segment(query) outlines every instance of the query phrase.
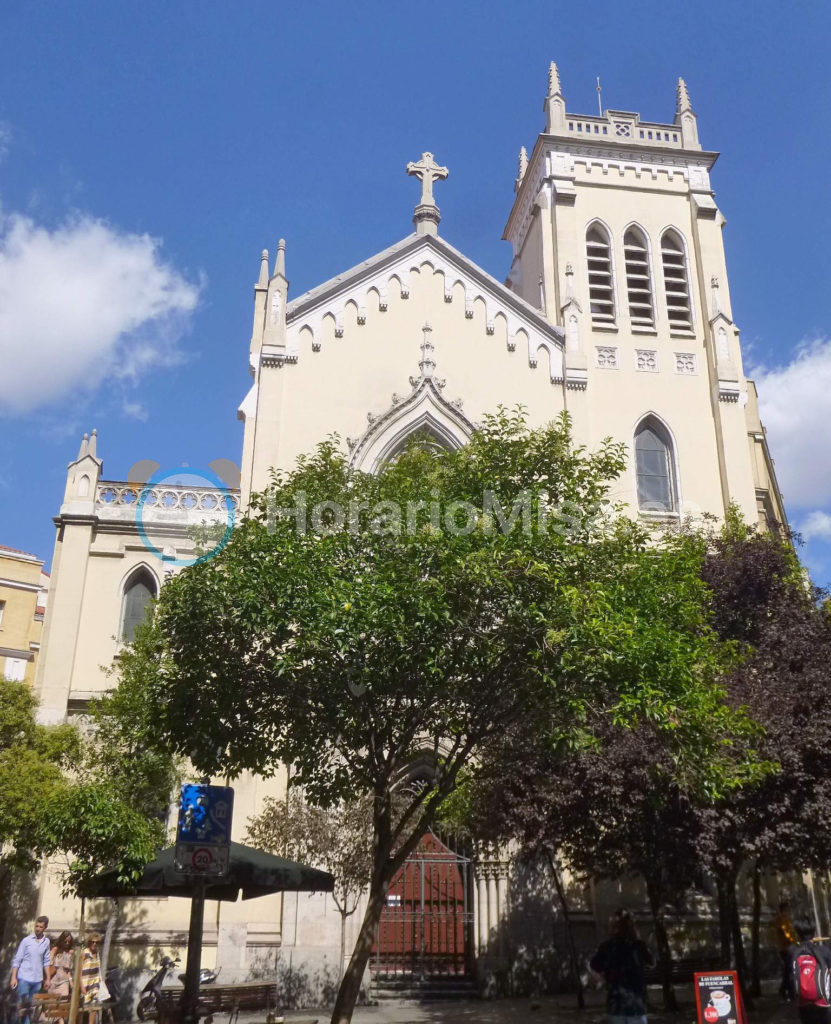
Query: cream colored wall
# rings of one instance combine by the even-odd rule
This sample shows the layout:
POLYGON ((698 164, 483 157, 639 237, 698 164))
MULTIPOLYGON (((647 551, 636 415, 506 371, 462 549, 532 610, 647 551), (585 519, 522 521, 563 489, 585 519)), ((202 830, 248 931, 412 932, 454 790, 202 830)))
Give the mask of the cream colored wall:
MULTIPOLYGON (((533 307, 542 309, 541 292, 541 283, 545 281, 543 254, 543 231, 545 227, 542 220, 544 212, 537 210, 525 239, 516 264, 522 269, 518 283, 512 283, 511 290, 518 294, 533 307)), ((550 304, 551 300, 546 294, 546 299, 550 304)))
POLYGON ((255 490, 267 484, 266 466, 291 467, 298 455, 309 452, 330 433, 339 433, 344 444, 347 437, 360 437, 368 427, 367 413, 379 415, 389 410, 393 393, 404 396, 410 393, 409 375, 417 375, 424 324, 430 322, 438 376, 447 379, 443 394, 449 401, 462 397, 464 413, 474 421, 500 404, 511 407, 521 402, 528 407, 530 421, 535 425, 549 421, 563 409, 562 386, 552 383, 547 353, 540 351, 536 368, 529 366, 527 344, 520 343, 510 352, 504 318, 497 314, 493 336, 486 333, 484 303, 474 300, 472 319, 466 319, 461 287, 456 286, 451 303, 445 302, 443 275, 424 264, 410 276, 410 297, 402 300, 399 288, 390 288, 386 312, 379 311, 377 300, 367 303, 365 324, 358 325, 355 305, 347 306, 342 339, 334 337, 334 320, 326 319, 319 351, 313 351, 309 331, 289 326, 289 345, 296 341, 299 351, 297 363, 260 371, 281 390, 280 407, 265 410, 277 420, 267 434, 258 422, 255 490))
MULTIPOLYGON (((631 449, 636 423, 647 413, 655 413, 666 424, 675 442, 681 513, 723 515, 724 507, 719 465, 720 446, 726 464, 729 498, 738 502, 749 522, 756 522, 756 500, 742 403, 714 402, 710 377, 709 302, 704 283, 718 275, 722 311, 731 312, 719 216, 702 224, 695 214, 688 185, 681 172, 657 177, 611 166, 607 172, 596 166, 590 170, 578 162, 574 170, 575 201, 553 206, 551 229, 557 252, 556 273, 563 293, 566 263, 574 268, 574 291, 583 313, 580 322, 581 345, 588 362, 588 385, 585 392, 568 392, 567 401, 580 440, 595 448, 606 435, 630 446, 629 472, 614 487, 614 496, 636 508, 636 483, 631 449), (587 228, 598 219, 611 234, 617 323, 614 330, 600 329, 591 323, 585 240, 587 228), (629 319, 623 245, 624 232, 633 222, 643 229, 649 240, 655 322, 654 332, 634 331, 629 319), (661 234, 673 226, 685 240, 694 328, 691 335, 672 334, 667 318, 660 250, 661 234), (658 361, 658 372, 638 371, 635 349, 655 349, 658 361), (685 376, 675 372, 675 352, 695 353, 697 373, 685 376), (615 346, 618 350, 618 369, 597 367, 597 346, 615 346)), ((521 279, 525 281, 524 245, 520 251, 521 279)), ((735 359, 740 368, 738 342, 733 340, 735 359)))

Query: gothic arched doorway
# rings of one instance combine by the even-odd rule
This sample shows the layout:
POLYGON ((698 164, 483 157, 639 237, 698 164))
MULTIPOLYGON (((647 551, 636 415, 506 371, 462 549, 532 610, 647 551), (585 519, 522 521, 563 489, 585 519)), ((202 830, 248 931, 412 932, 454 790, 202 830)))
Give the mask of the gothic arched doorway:
POLYGON ((427 978, 431 976, 466 976, 471 970, 471 936, 473 915, 470 894, 470 860, 454 851, 432 832, 428 831, 392 879, 377 931, 372 953, 372 966, 374 975, 409 975, 415 978, 427 978))

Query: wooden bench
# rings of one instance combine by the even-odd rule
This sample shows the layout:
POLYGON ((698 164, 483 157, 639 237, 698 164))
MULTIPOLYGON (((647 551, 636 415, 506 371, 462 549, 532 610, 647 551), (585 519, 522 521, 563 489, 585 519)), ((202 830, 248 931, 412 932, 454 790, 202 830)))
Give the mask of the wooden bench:
MULTIPOLYGON (((199 1017, 209 1017, 217 1013, 229 1013, 228 1024, 235 1024, 241 1011, 266 1009, 267 1017, 278 1010, 276 981, 262 982, 255 981, 236 984, 220 985, 213 983, 201 987, 199 993, 199 1017)), ((179 985, 161 989, 160 1024, 170 1020, 178 1019, 179 1010, 183 989, 179 985)))
MULTIPOLYGON (((691 983, 695 973, 700 972, 718 970, 721 966, 721 959, 717 956, 702 955, 685 958, 673 958, 671 977, 672 983, 691 983)), ((654 967, 647 968, 644 973, 647 985, 663 984, 663 972, 660 964, 656 963, 654 967)))
MULTIPOLYGON (((32 1011, 32 1016, 35 1021, 39 1019, 56 1020, 62 1019, 68 1022, 70 1011, 71 997, 60 997, 44 993, 38 993, 33 996, 31 1007, 32 1011)), ((111 1004, 94 1003, 85 1005, 80 1004, 77 1012, 78 1020, 83 1022, 89 1020, 89 1015, 95 1012, 105 1012, 112 1009, 111 1004)), ((23 1008, 18 1011, 22 1014, 23 1008)))

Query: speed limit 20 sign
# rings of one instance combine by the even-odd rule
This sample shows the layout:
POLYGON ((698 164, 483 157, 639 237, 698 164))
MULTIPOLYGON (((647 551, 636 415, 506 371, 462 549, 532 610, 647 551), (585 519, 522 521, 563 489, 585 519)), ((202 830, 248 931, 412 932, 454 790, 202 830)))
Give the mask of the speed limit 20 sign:
POLYGON ((200 875, 220 876, 227 873, 229 866, 229 847, 186 843, 178 843, 176 849, 176 861, 182 871, 187 874, 200 875))

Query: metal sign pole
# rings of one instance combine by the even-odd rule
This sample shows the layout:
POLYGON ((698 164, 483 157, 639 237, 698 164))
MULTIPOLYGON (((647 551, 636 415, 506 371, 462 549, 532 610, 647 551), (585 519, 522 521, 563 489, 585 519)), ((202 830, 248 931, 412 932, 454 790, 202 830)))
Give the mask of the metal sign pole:
POLYGON ((184 990, 181 1001, 181 1024, 197 1024, 199 1017, 199 1001, 205 894, 208 876, 215 880, 228 873, 234 792, 231 787, 213 787, 206 780, 199 784, 187 784, 182 787, 175 861, 180 873, 193 877, 193 886, 184 990))
POLYGON ((199 1018, 198 1009, 205 898, 206 882, 204 878, 195 878, 194 883, 194 891, 191 904, 186 971, 182 1001, 182 1024, 196 1024, 199 1018))

